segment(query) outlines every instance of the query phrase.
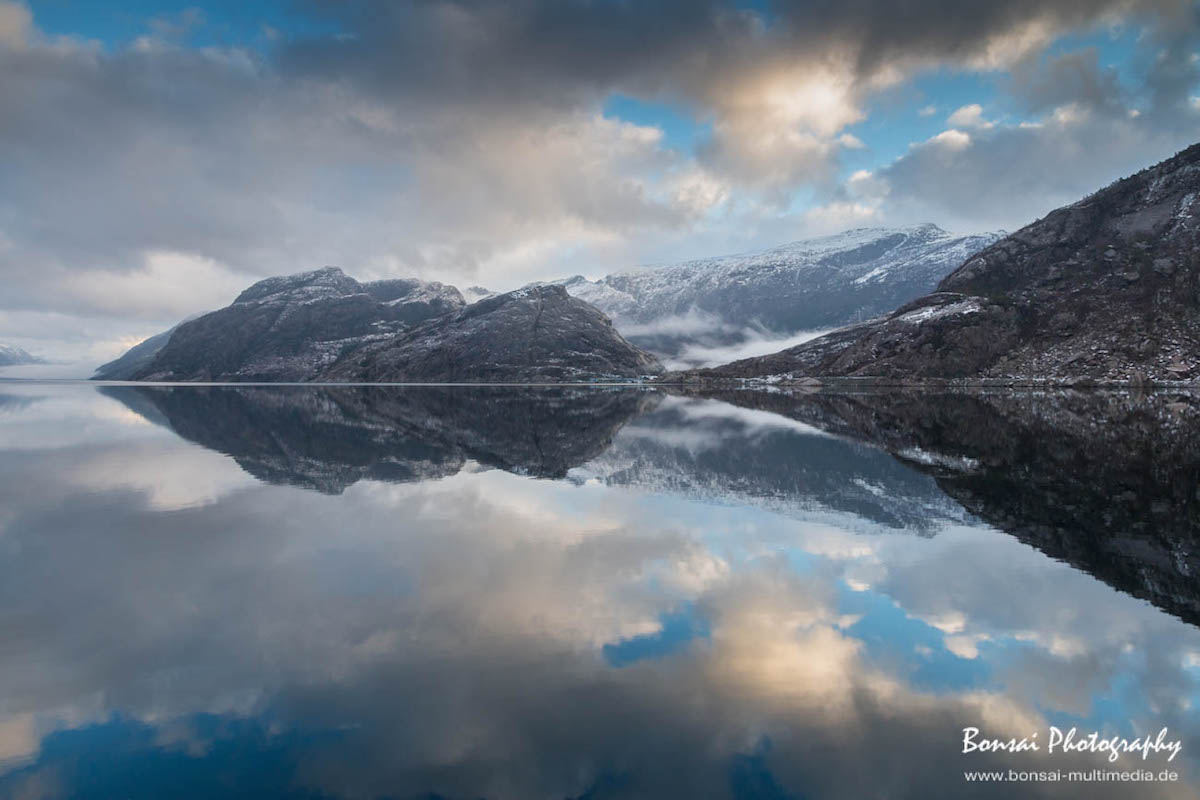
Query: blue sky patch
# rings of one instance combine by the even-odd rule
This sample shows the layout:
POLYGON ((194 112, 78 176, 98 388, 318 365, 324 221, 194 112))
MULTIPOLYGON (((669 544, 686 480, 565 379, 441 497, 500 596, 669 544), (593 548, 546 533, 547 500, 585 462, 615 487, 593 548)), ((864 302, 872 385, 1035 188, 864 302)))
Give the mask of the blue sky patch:
POLYGON ((660 615, 660 631, 644 634, 604 645, 602 649, 603 656, 609 665, 619 668, 644 660, 662 658, 683 649, 696 638, 708 639, 711 635, 708 623, 690 604, 679 611, 660 615))

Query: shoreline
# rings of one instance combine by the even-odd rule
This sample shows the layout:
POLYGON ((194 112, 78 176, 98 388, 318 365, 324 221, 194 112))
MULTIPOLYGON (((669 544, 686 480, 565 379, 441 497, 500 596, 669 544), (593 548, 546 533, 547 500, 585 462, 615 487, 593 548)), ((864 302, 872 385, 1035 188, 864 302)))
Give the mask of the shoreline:
POLYGON ((898 390, 953 390, 970 391, 994 389, 1032 390, 1136 390, 1148 391, 1200 389, 1200 381, 1100 381, 1092 379, 940 379, 849 378, 770 380, 750 378, 732 378, 676 381, 650 380, 495 382, 466 381, 462 382, 403 382, 277 381, 122 381, 81 378, 57 378, 13 377, 0 375, 0 384, 47 384, 148 387, 312 387, 317 388, 412 387, 453 387, 476 388, 490 387, 655 388, 696 390, 740 390, 838 393, 849 390, 893 389, 898 390))

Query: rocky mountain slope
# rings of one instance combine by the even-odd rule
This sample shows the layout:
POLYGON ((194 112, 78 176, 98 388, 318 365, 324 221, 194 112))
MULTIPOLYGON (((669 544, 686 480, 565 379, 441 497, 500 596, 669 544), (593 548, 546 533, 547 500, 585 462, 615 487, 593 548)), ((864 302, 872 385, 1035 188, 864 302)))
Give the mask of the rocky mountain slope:
MULTIPOLYGON (((92 376, 93 380, 129 380, 150 365, 160 350, 165 346, 179 325, 176 325, 166 331, 150 337, 131 348, 119 357, 98 367, 92 376)), ((191 317, 185 322, 196 317, 191 317)))
POLYGON ((795 242, 758 253, 704 259, 610 275, 594 282, 579 276, 558 282, 572 294, 596 306, 612 318, 616 327, 632 342, 659 355, 686 360, 690 347, 735 345, 751 336, 780 337, 807 330, 826 329, 877 316, 932 290, 943 277, 970 256, 998 240, 1002 234, 954 236, 936 226, 927 224, 905 228, 861 228, 836 235, 795 242))
POLYGON ((432 317, 464 307, 465 301, 454 287, 412 280, 389 280, 362 284, 335 268, 329 267, 315 271, 265 279, 242 292, 230 306, 189 320, 136 346, 118 359, 99 368, 93 378, 127 380, 308 380, 316 370, 331 363, 345 346, 372 337, 385 337, 432 317))
POLYGON ((701 378, 767 378, 786 381, 806 377, 867 377, 895 381, 930 379, 966 379, 1001 383, 1160 382, 1200 380, 1200 202, 1200 144, 1053 213, 972 256, 938 285, 936 292, 904 306, 884 318, 848 328, 773 355, 739 361, 689 376, 701 378))
POLYGON ((392 280, 361 284, 334 267, 311 272, 263 280, 244 291, 230 306, 183 323, 171 332, 153 338, 98 371, 95 377, 150 381, 469 381, 566 381, 599 378, 631 378, 662 371, 656 360, 623 341, 603 314, 557 287, 535 288, 494 296, 468 306, 456 288, 413 280, 392 280))
POLYGON ((717 393, 720 398, 753 409, 766 409, 833 434, 868 442, 893 454, 899 461, 934 478, 940 489, 977 517, 1052 556, 1196 624, 1200 616, 1200 483, 1200 397, 1189 391, 1098 391, 954 393, 899 391, 848 394, 764 392, 736 390, 717 393))
POLYGON ((10 346, 0 345, 0 366, 13 366, 29 364, 38 364, 45 363, 43 360, 32 355, 22 349, 10 346))
POLYGON ((662 371, 655 359, 626 342, 601 312, 555 285, 526 288, 481 300, 453 314, 435 319, 396 336, 375 340, 347 352, 317 376, 321 380, 376 382, 408 381, 427 382, 488 382, 573 381, 597 378, 634 378, 662 371))

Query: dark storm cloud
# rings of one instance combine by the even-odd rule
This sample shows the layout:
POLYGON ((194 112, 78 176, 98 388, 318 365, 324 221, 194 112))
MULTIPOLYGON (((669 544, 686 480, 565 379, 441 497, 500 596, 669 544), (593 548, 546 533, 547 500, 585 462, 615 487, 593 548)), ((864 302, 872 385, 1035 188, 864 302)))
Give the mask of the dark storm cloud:
POLYGON ((1057 107, 1073 103, 1087 109, 1110 115, 1126 115, 1128 110, 1127 95, 1120 85, 1116 68, 1100 66, 1097 48, 1085 48, 1052 58, 1032 59, 1020 64, 1013 70, 1009 90, 1027 111, 1038 114, 1050 111, 1057 107))
MULTIPOLYGON (((695 235, 725 241, 762 221, 798 236, 804 220, 780 215, 799 188, 829 190, 836 178, 847 126, 863 119, 870 95, 932 68, 1005 69, 1029 62, 1058 34, 1117 22, 1148 26, 1153 42, 1167 42, 1168 58, 1147 57, 1147 112, 1186 103, 1197 76, 1186 47, 1193 42, 1192 4, 1179 0, 959 3, 823 2, 774 4, 761 13, 726 2, 309 2, 301 6, 329 33, 284 36, 267 50, 187 47, 180 30, 206 25, 205 16, 148 24, 146 36, 115 50, 74 38, 47 38, 26 6, 0 1, 0 201, 0 278, 4 281, 2 337, 22 330, 51 342, 82 338, 77 318, 90 317, 97 356, 120 349, 115 338, 150 333, 184 315, 224 303, 254 277, 337 263, 363 278, 407 273, 504 287, 557 273, 612 269, 695 235), (672 105, 704 127, 694 152, 675 152, 654 129, 600 116, 602 104, 613 92, 672 105)), ((1080 102, 1109 88, 1104 72, 1064 61, 1048 68, 1074 80, 1080 102)), ((1033 104, 1053 102, 1054 75, 1014 79, 1033 104)))
POLYGON ((1175 0, 1070 0, 1066 2, 1022 0, 982 3, 929 0, 912 3, 826 0, 770 3, 764 16, 731 3, 664 0, 648 2, 547 2, 543 1, 390 3, 382 0, 315 2, 311 5, 343 26, 345 35, 294 44, 285 50, 284 60, 296 69, 323 75, 331 71, 377 79, 380 89, 407 92, 489 94, 503 87, 499 103, 530 93, 552 102, 562 92, 590 86, 604 92, 620 86, 672 92, 691 89, 701 95, 719 72, 736 77, 748 69, 800 59, 850 55, 857 77, 868 77, 895 64, 913 61, 969 63, 981 59, 1003 59, 1039 43, 1036 38, 1116 20, 1117 15, 1169 25, 1187 17, 1188 3, 1175 0))

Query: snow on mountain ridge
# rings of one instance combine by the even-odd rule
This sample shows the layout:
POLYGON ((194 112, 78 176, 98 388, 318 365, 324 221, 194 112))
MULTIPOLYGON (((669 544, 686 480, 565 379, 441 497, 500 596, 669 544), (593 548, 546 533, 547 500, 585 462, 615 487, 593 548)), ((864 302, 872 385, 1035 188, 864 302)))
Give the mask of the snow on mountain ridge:
POLYGON ((632 342, 669 359, 690 350, 697 352, 742 343, 756 338, 779 339, 805 331, 834 328, 879 315, 929 290, 963 261, 998 239, 1001 234, 957 236, 931 224, 894 228, 857 228, 837 234, 793 242, 762 251, 700 259, 615 273, 594 281, 577 276, 556 282, 572 294, 603 310, 632 342))

